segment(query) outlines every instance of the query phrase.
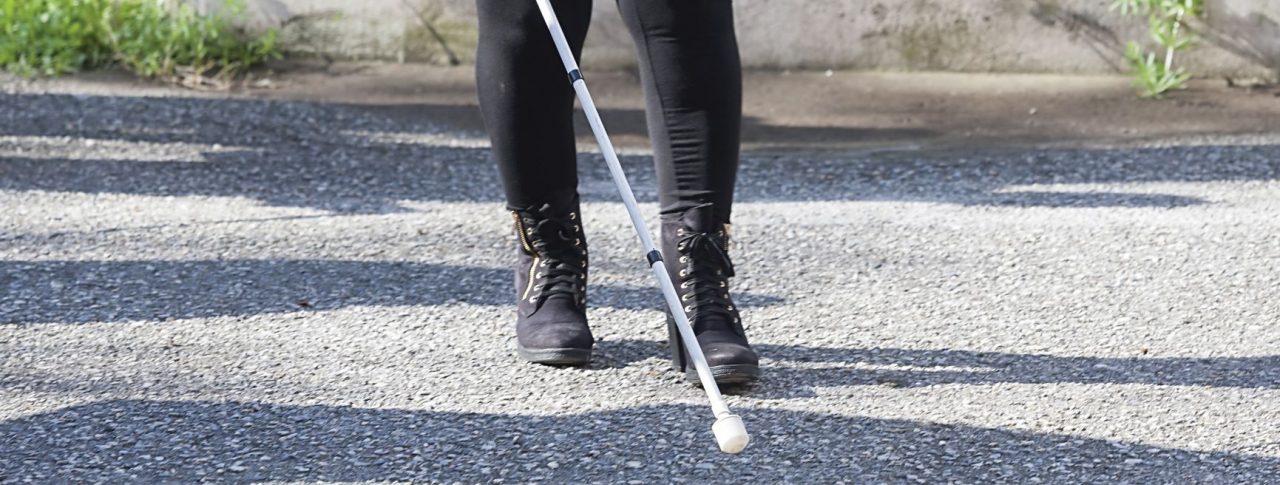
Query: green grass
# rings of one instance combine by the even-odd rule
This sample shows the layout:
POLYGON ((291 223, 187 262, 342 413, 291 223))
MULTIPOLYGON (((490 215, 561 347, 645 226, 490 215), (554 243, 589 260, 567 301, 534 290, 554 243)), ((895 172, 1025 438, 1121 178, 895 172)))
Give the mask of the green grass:
POLYGON ((53 76, 108 66, 120 66, 144 77, 177 80, 193 77, 229 78, 244 72, 248 68, 279 55, 275 29, 259 33, 250 33, 236 27, 234 21, 243 11, 241 0, 228 0, 222 15, 197 14, 190 6, 166 7, 162 0, 0 0, 0 67, 23 76, 53 76))

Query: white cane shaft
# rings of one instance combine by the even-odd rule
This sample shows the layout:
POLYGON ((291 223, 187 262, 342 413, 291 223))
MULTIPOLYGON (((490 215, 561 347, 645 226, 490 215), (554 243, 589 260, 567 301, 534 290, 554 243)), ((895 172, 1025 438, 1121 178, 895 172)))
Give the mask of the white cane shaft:
POLYGON ((684 311, 678 295, 664 265, 660 262, 652 265, 651 269, 659 281, 668 306, 674 318, 685 348, 694 365, 700 381, 709 399, 714 415, 718 418, 731 414, 718 388, 705 357, 684 311))
POLYGON ((559 23, 553 8, 550 3, 550 0, 535 0, 551 34, 553 41, 567 73, 578 69, 577 63, 574 57, 559 23))
MULTIPOLYGON (((590 125, 601 148, 612 176, 615 185, 620 193, 633 226, 647 253, 655 248, 649 231, 640 214, 636 200, 623 171, 584 81, 578 79, 573 85, 590 125)), ((650 266, 656 276, 669 308, 676 320, 677 326, 712 406, 714 414, 718 417, 731 414, 725 404, 694 334, 669 276, 661 262, 657 262, 650 266)))
MULTIPOLYGON (((584 81, 580 78, 573 82, 573 87, 608 166, 615 184, 621 194, 624 204, 627 208, 632 224, 640 238, 645 253, 655 249, 651 236, 640 215, 635 197, 625 177, 613 146, 584 81)), ((549 0, 535 0, 551 34, 555 46, 567 73, 572 73, 578 70, 577 64, 549 0)))
POLYGON ((617 156, 584 81, 578 80, 573 85, 597 141, 601 149, 613 179, 614 183, 621 195, 622 200, 630 217, 633 226, 641 241, 645 253, 655 249, 650 233, 638 209, 638 204, 626 178, 617 156))

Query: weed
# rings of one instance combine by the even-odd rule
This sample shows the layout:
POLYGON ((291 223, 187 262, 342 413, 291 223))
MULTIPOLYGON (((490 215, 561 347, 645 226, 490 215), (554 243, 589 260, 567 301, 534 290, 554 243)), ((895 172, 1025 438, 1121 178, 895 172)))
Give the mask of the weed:
POLYGON ((1139 42, 1131 41, 1127 43, 1125 54, 1134 70, 1134 83, 1141 91, 1144 97, 1158 98, 1170 90, 1182 88, 1191 76, 1183 67, 1174 67, 1174 53, 1192 47, 1196 39, 1183 29, 1185 20, 1203 14, 1203 0, 1115 0, 1111 8, 1125 14, 1142 14, 1148 17, 1149 33, 1153 41, 1165 50, 1163 58, 1158 58, 1156 52, 1146 50, 1139 42))
POLYGON ((163 0, 0 0, 0 67, 23 76, 53 76, 113 65, 118 65, 143 77, 186 82, 193 78, 227 79, 242 73, 249 67, 279 56, 275 29, 253 34, 236 27, 235 21, 244 11, 243 0, 228 0, 222 14, 202 15, 186 4, 168 8, 163 0))

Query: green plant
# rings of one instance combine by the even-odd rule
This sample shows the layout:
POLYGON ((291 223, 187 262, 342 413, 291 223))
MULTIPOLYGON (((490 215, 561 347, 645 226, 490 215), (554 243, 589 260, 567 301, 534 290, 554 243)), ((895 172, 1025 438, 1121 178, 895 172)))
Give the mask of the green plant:
POLYGON ((1203 15, 1203 0, 1115 0, 1111 8, 1125 14, 1139 14, 1148 16, 1149 34, 1154 42, 1164 50, 1163 58, 1158 58, 1156 51, 1148 51, 1140 44, 1134 41, 1127 42, 1125 56, 1133 66, 1135 78, 1134 83, 1141 90, 1144 97, 1160 97, 1169 90, 1182 88, 1191 76, 1182 66, 1174 67, 1174 53, 1189 48, 1195 43, 1195 37, 1183 30, 1185 20, 1203 15))
POLYGON ((51 76, 111 65, 119 65, 141 76, 187 82, 194 78, 228 79, 261 62, 279 56, 275 29, 253 34, 237 28, 234 20, 243 13, 243 0, 226 0, 225 13, 214 15, 199 14, 187 4, 167 8, 164 0, 0 0, 0 67, 25 76, 41 75, 51 76))
POLYGON ((32 0, 0 0, 0 66, 24 76, 41 75, 55 75, 77 71, 81 66, 101 64, 111 57, 99 40, 97 24, 106 5, 103 0, 70 0, 54 1, 32 0))

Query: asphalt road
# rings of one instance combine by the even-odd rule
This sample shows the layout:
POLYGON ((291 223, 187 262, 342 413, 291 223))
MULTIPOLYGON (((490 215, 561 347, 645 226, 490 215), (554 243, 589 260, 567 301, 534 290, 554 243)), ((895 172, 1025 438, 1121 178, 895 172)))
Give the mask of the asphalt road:
MULTIPOLYGON (((1275 483, 1280 472, 1280 147, 1265 137, 1170 142, 1151 148, 934 152, 746 154, 735 215, 736 292, 751 336, 765 358, 762 382, 728 397, 756 439, 746 454, 716 453, 703 396, 667 367, 659 302, 604 167, 591 152, 580 157, 585 224, 594 251, 590 317, 600 341, 590 369, 555 369, 523 364, 515 357, 510 272, 513 243, 486 148, 433 127, 339 106, 264 101, 53 94, 12 84, 0 97, 0 483, 371 482, 514 483, 1055 483, 1275 483)), ((624 160, 651 222, 654 178, 643 155, 624 160)))

